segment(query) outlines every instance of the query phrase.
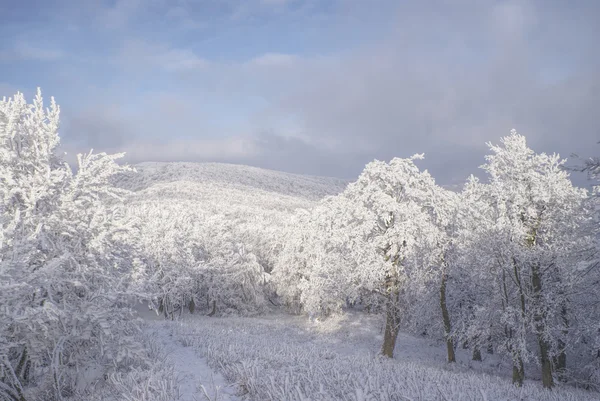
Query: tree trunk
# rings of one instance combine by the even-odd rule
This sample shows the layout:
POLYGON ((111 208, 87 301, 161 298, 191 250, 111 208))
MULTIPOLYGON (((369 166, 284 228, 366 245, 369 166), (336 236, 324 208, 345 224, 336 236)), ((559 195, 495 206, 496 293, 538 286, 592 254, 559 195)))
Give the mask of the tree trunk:
POLYGON ((447 361, 450 363, 455 362, 455 357, 454 346, 453 341, 451 337, 451 325, 450 316, 447 308, 446 299, 446 290, 447 274, 443 270, 440 291, 440 304, 445 332, 447 353, 447 361))
POLYGON ((211 316, 211 317, 215 315, 216 311, 216 300, 213 300, 212 303, 212 311, 207 315, 210 316, 211 316))
POLYGON ((393 355, 398 334, 400 320, 399 315, 398 307, 399 293, 398 289, 393 289, 389 295, 389 296, 386 308, 386 324, 384 336, 384 340, 381 351, 382 355, 393 358, 393 355))
POLYGON ((566 368, 567 362, 566 351, 565 349, 566 345, 563 340, 558 340, 558 344, 559 352, 558 356, 554 360, 554 368, 557 374, 560 381, 566 381, 566 368))
POLYGON ((554 384, 553 380, 552 371, 552 365, 548 355, 549 348, 547 342, 544 340, 539 338, 540 336, 537 337, 540 345, 540 354, 542 366, 542 381, 543 387, 548 388, 552 388, 554 384))
MULTIPOLYGON (((533 293, 533 298, 534 304, 533 315, 540 352, 540 359, 542 371, 542 383, 545 388, 553 388, 552 364, 549 357, 550 345, 544 336, 546 329, 546 315, 542 303, 542 279, 540 270, 540 266, 535 262, 530 265, 531 273, 531 282, 533 293)), ((536 244, 539 225, 541 221, 541 213, 538 217, 536 226, 532 228, 531 233, 526 241, 529 247, 534 247, 536 244)))
MULTIPOLYGON (((566 348, 566 344, 562 339, 558 339, 558 345, 559 353, 554 362, 554 367, 560 381, 566 381, 566 367, 567 363, 566 348)), ((567 316, 567 308, 564 302, 561 307, 561 317, 564 325, 563 334, 566 337, 568 333, 569 324, 567 316)))
POLYGON ((480 349, 477 345, 473 349, 472 360, 475 361, 482 361, 482 357, 480 349))
POLYGON ((494 353, 494 349, 491 336, 489 336, 488 339, 487 350, 486 350, 488 354, 493 355, 494 353))
POLYGON ((189 308, 190 314, 193 314, 195 310, 195 305, 194 298, 192 297, 189 303, 189 308))
POLYGON ((512 381, 516 386, 520 387, 523 385, 524 377, 525 377, 523 361, 520 357, 518 357, 517 362, 513 362, 513 368, 512 381))
MULTIPOLYGON (((512 381, 516 386, 521 387, 523 383, 525 374, 524 373, 524 366, 520 355, 512 343, 513 333, 512 329, 505 325, 504 328, 506 338, 509 339, 509 350, 512 355, 513 366, 512 375, 512 381)), ((509 298, 506 283, 506 273, 503 269, 502 274, 502 290, 503 294, 502 307, 503 312, 506 310, 509 298)), ((516 264, 516 262, 513 258, 514 272, 517 279, 518 279, 516 264)), ((521 304, 522 312, 524 315, 524 308, 525 306, 523 297, 521 297, 521 304)), ((520 281, 517 280, 519 284, 519 289, 521 289, 520 285, 520 281)))
MULTIPOLYGON (((513 264, 513 271, 518 290, 519 291, 521 311, 521 317, 524 323, 526 320, 526 306, 525 295, 521 280, 521 277, 518 270, 518 265, 516 260, 513 256, 512 260, 513 264)), ((520 387, 522 386, 525 377, 523 361, 519 353, 518 353, 516 365, 513 361, 513 383, 520 387)), ((509 296, 506 296, 507 301, 509 296)), ((511 336, 512 339, 512 333, 511 336)))
POLYGON ((542 383, 545 388, 553 388, 552 364, 549 357, 550 345, 544 336, 545 328, 545 314, 542 309, 542 284, 538 264, 533 264, 531 268, 532 274, 532 285, 534 294, 535 306, 534 320, 536 325, 537 337, 540 350, 540 359, 542 371, 542 383))

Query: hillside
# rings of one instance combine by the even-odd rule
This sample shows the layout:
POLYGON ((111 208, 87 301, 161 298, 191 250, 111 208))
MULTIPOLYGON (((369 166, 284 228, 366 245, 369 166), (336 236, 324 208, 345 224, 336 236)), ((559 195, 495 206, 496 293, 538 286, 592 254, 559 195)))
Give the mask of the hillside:
POLYGON ((246 190, 255 190, 315 201, 327 195, 335 195, 344 189, 347 182, 341 179, 293 174, 247 166, 221 163, 155 162, 146 162, 134 165, 137 173, 130 173, 119 179, 119 185, 137 192, 159 184, 171 184, 179 181, 206 184, 212 188, 246 190))
MULTIPOLYGON (((136 171, 120 176, 116 185, 135 191, 125 201, 128 216, 140 224, 139 244, 146 260, 150 261, 144 272, 143 277, 161 276, 161 284, 156 289, 154 283, 135 280, 134 285, 145 290, 149 286, 161 294, 159 298, 168 300, 171 312, 182 305, 182 297, 171 295, 187 293, 202 294, 217 302, 220 314, 234 313, 251 314, 262 312, 273 302, 273 288, 264 285, 270 281, 270 274, 274 267, 286 233, 286 227, 293 224, 295 212, 299 209, 311 209, 321 197, 341 192, 346 184, 338 179, 297 175, 238 165, 211 163, 143 163, 134 166, 136 171)), ((197 308, 207 308, 203 302, 197 308)))

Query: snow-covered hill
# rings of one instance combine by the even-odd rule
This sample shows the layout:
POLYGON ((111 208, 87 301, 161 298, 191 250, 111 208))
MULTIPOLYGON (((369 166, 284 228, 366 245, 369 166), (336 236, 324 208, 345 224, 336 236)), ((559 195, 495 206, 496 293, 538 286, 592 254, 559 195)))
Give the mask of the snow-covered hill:
POLYGON ((247 166, 221 163, 155 162, 147 162, 134 165, 137 172, 126 175, 120 179, 119 185, 137 192, 154 185, 182 181, 206 184, 224 189, 257 190, 311 200, 317 200, 327 195, 333 195, 342 191, 346 187, 347 181, 336 178, 310 176, 287 173, 247 166))

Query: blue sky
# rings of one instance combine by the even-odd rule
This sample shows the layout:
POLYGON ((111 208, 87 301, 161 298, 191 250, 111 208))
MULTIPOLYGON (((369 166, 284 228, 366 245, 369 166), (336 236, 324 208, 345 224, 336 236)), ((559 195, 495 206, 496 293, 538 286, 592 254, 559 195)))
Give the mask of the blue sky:
POLYGON ((534 150, 587 156, 600 154, 600 112, 600 52, 596 39, 600 37, 600 1, 397 0, 28 0, 0 3, 0 97, 20 90, 30 97, 39 85, 45 96, 54 96, 62 108, 62 146, 70 155, 93 147, 96 151, 127 152, 128 161, 219 161, 241 163, 293 172, 354 178, 368 161, 426 152, 423 164, 443 183, 460 183, 483 162, 487 140, 496 142, 513 127, 526 136, 534 150))

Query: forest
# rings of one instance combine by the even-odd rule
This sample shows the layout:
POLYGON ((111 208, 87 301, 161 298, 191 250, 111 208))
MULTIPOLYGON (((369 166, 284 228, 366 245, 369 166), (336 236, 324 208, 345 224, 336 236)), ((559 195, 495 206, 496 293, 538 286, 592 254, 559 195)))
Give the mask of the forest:
POLYGON ((583 160, 574 168, 557 154, 537 153, 528 147, 525 137, 514 130, 491 144, 481 167, 456 191, 438 184, 425 168, 424 154, 368 163, 353 182, 332 178, 302 176, 233 165, 182 163, 143 163, 132 167, 118 162, 124 154, 86 153, 77 156, 77 166, 71 166, 60 152, 59 121, 60 109, 53 99, 45 107, 40 90, 30 104, 21 93, 0 101, 0 401, 63 400, 223 400, 225 396, 211 395, 207 382, 193 399, 180 392, 176 367, 169 364, 152 330, 165 330, 181 344, 198 353, 209 366, 237 389, 231 397, 258 400, 533 400, 600 400, 600 292, 598 192, 573 185, 569 168, 586 170, 594 181, 600 171, 599 160, 583 160), (404 344, 440 344, 443 354, 426 362, 403 357, 412 351, 404 344), (334 344, 362 335, 362 327, 375 327, 364 354, 334 344), (148 311, 159 323, 148 321, 148 311))

